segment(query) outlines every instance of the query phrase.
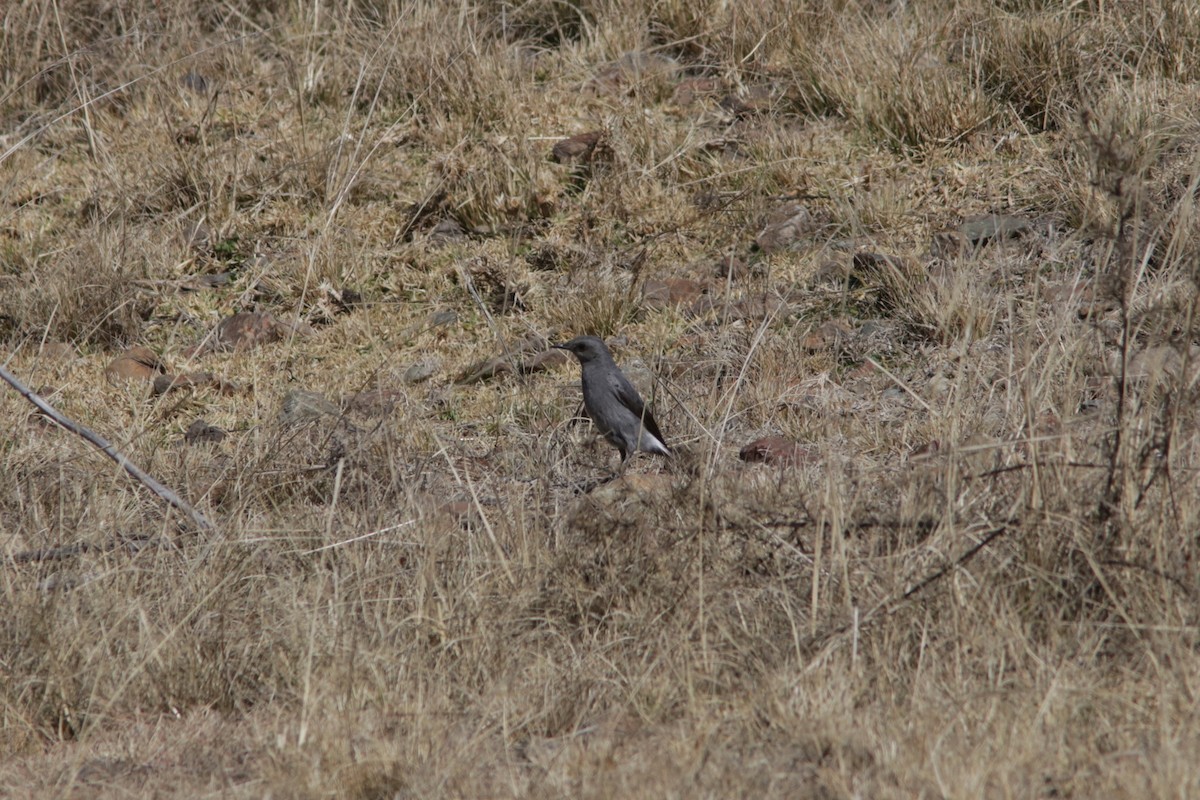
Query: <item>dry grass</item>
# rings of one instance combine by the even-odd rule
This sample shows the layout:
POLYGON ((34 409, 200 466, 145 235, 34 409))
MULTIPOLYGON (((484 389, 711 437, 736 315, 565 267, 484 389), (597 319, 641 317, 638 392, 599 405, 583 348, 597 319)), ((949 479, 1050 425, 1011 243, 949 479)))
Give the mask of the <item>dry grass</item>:
POLYGON ((206 512, 219 530, 200 535, 81 442, 44 422, 15 392, 0 394, 0 604, 0 784, 14 797, 198 796, 379 797, 473 796, 1132 797, 1200 795, 1197 431, 1197 214, 1200 17, 1192 2, 718 2, 108 3, 9 4, 0 19, 0 331, 6 366, 206 512), (642 458, 627 478, 603 484, 616 456, 572 417, 579 401, 574 366, 459 382, 477 364, 542 339, 588 332, 609 336, 681 455, 673 466, 642 458), (147 385, 106 383, 103 367, 128 345, 151 346, 174 371, 206 370, 240 386, 150 396, 147 385), (314 329, 249 351, 190 353, 224 316, 253 308, 314 329), (785 434, 808 448, 792 467, 742 464, 738 448, 763 434, 785 434), (704 299, 650 304, 646 285, 672 277, 701 281, 704 299), (978 244, 960 222, 990 212, 1027 225, 978 244), (549 160, 556 140, 594 130, 602 137, 580 164, 549 160), (292 390, 323 393, 335 413, 280 415, 292 390), (199 417, 230 432, 222 443, 184 445, 182 434, 199 417), (794 238, 777 247, 763 231, 789 202, 794 238), (745 267, 718 279, 716 261, 733 255, 745 267))

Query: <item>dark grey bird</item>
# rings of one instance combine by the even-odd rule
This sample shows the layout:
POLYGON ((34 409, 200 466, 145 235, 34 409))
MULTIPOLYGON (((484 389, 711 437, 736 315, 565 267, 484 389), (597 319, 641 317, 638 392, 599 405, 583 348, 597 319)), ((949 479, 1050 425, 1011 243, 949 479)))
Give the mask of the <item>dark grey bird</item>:
POLYGON ((553 347, 569 351, 577 357, 582 367, 582 390, 585 410, 606 440, 621 452, 623 471, 631 456, 638 450, 670 457, 672 454, 654 418, 635 388, 615 363, 609 350, 602 340, 593 336, 581 336, 553 347))

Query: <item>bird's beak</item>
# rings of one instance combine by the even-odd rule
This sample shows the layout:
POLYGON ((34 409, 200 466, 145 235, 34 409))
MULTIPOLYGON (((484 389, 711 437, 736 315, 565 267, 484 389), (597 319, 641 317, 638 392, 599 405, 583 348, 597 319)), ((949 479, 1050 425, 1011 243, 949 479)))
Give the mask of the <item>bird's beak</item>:
POLYGON ((567 350, 569 349, 567 345, 565 344, 552 344, 551 347, 556 349, 560 349, 567 350))

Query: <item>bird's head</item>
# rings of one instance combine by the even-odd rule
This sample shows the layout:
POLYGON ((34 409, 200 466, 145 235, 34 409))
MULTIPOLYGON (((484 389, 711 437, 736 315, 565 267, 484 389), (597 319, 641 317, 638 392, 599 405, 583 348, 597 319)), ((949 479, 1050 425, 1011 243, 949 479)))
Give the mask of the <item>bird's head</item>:
POLYGON ((608 354, 608 349, 602 340, 593 336, 580 336, 561 344, 552 345, 558 349, 567 350, 575 355, 582 365, 604 357, 608 354))

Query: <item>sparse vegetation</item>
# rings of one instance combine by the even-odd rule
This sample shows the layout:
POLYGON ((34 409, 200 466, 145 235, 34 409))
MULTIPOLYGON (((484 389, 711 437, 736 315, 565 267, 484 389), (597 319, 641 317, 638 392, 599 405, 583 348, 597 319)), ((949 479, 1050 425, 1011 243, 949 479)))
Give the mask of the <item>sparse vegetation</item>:
POLYGON ((6 367, 204 512, 218 530, 200 531, 12 392, 0 393, 0 786, 13 797, 221 796, 226 797, 1143 797, 1200 795, 1200 729, 1194 697, 1200 668, 1199 237, 1200 9, 1188 0, 1081 2, 678 1, 92 3, 11 3, 0 10, 0 334, 6 367), (680 456, 670 468, 646 459, 608 483, 616 458, 576 422, 578 368, 542 355, 547 341, 584 333, 605 335, 680 456))

